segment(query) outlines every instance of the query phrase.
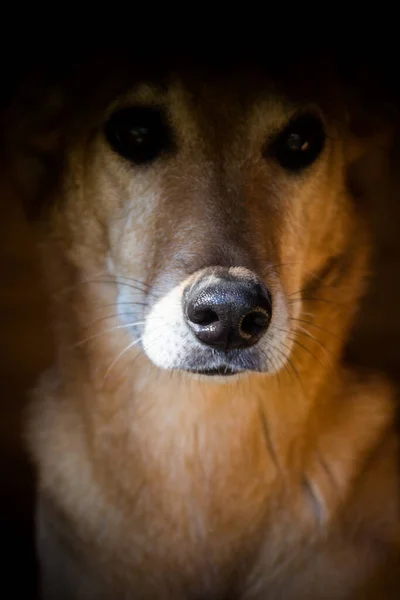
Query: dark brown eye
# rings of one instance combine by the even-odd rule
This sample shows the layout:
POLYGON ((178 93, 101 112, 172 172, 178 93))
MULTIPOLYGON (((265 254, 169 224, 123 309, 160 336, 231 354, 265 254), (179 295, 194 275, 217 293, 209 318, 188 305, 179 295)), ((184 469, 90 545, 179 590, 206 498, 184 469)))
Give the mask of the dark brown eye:
POLYGON ((289 123, 283 131, 279 133, 268 149, 267 155, 274 156, 280 165, 287 170, 296 172, 306 168, 312 164, 318 157, 322 151, 325 143, 326 136, 322 122, 316 115, 307 114, 296 117, 289 123))
POLYGON ((172 144, 172 133, 161 108, 140 106, 122 109, 111 116, 105 126, 105 136, 110 145, 119 155, 137 165, 143 165, 152 162, 165 152, 169 150, 172 144))

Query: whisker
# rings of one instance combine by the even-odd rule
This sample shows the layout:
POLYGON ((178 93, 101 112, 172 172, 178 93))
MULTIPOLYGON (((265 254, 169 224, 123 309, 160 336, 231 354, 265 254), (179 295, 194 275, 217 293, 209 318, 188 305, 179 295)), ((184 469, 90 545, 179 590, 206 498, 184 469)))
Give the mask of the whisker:
MULTIPOLYGON (((310 354, 314 359, 317 362, 324 368, 328 365, 324 365, 324 363, 319 360, 309 348, 305 346, 295 338, 293 337, 288 338, 294 343, 295 343, 300 347, 310 354)), ((294 333, 290 331, 280 330, 280 331, 284 332, 288 335, 292 334, 294 333)), ((275 327, 273 328, 278 329, 274 326, 270 326, 271 327, 275 327)))
POLYGON ((146 282, 127 276, 119 275, 115 275, 113 276, 119 279, 125 279, 134 283, 142 286, 143 288, 148 289, 152 286, 146 282))
MULTIPOLYGON (((290 357, 289 354, 285 354, 280 348, 276 346, 272 346, 272 344, 269 345, 271 346, 281 354, 290 366, 292 370, 295 375, 304 395, 305 396, 306 396, 304 387, 299 373, 293 362, 290 357)), ((282 341, 281 344, 285 346, 288 350, 290 353, 290 348, 285 344, 282 341)), ((283 360, 283 364, 286 365, 286 364, 283 360)))
POLYGON ((103 279, 101 280, 97 280, 85 282, 86 283, 102 283, 111 284, 115 285, 116 283, 123 286, 128 287, 142 293, 146 293, 146 294, 151 296, 155 295, 153 293, 149 293, 146 289, 141 288, 139 285, 131 283, 132 282, 118 281, 114 280, 110 279, 110 280, 103 279))
MULTIPOLYGON (((289 336, 295 336, 296 332, 311 339, 317 343, 325 352, 330 354, 331 356, 335 358, 334 354, 319 340, 314 336, 303 328, 298 326, 295 331, 291 330, 282 329, 275 326, 270 326, 277 330, 287 334, 289 336)), ((294 337, 290 337, 291 341, 296 342, 298 341, 294 337)), ((306 349, 310 352, 308 348, 306 349)))
POLYGON ((304 316, 308 316, 312 319, 315 319, 315 313, 313 313, 302 311, 301 315, 302 314, 304 316))
POLYGON ((301 261, 285 261, 287 262, 275 263, 273 264, 268 266, 267 269, 270 270, 277 269, 281 267, 288 266, 293 266, 301 264, 301 261))
POLYGON ((289 317, 289 319, 295 321, 310 325, 310 326, 314 327, 331 335, 341 342, 344 342, 344 340, 338 336, 336 334, 325 328, 312 322, 306 320, 293 317, 289 317))
MULTIPOLYGON (((274 359, 276 371, 277 377, 279 372, 282 368, 289 376, 291 381, 294 381, 292 372, 290 371, 286 361, 288 357, 282 350, 268 342, 268 347, 271 355, 274 359), (279 352, 283 355, 284 359, 281 358, 279 362, 278 358, 275 355, 272 349, 274 349, 279 352)), ((264 354, 269 358, 271 357, 267 354, 264 354)))
POLYGON ((116 357, 108 368, 105 374, 102 382, 102 386, 104 386, 104 384, 110 373, 112 369, 121 357, 128 351, 142 341, 143 336, 135 340, 126 346, 116 357))
MULTIPOLYGON (((164 333, 162 333, 150 342, 144 349, 145 352, 150 348, 164 336, 164 333)), ((132 366, 139 356, 138 354, 132 361, 132 366)), ((156 328, 157 329, 158 329, 162 328, 162 324, 161 326, 156 328)), ((171 371, 172 373, 172 370, 171 371)))
POLYGON ((131 283, 126 282, 116 281, 116 279, 94 279, 90 279, 82 280, 77 283, 62 290, 58 292, 55 296, 56 299, 59 299, 59 297, 64 295, 69 292, 71 292, 77 288, 82 285, 97 284, 102 284, 121 285, 129 288, 134 290, 139 293, 146 293, 146 295, 156 298, 158 297, 156 295, 138 286, 131 283))
POLYGON ((138 306, 141 307, 145 307, 145 308, 149 306, 149 302, 142 302, 138 301, 131 299, 133 300, 128 301, 124 301, 122 302, 118 301, 101 305, 98 305, 93 308, 93 311, 97 311, 102 310, 106 308, 118 308, 119 306, 123 306, 128 305, 134 307, 138 306))
POLYGON ((294 338, 291 338, 291 342, 295 343, 303 349, 317 362, 324 368, 327 366, 332 366, 329 364, 324 364, 309 348, 294 338))
MULTIPOLYGON (((297 368, 292 360, 288 354, 285 359, 289 362, 288 363, 292 369, 299 384, 304 397, 306 397, 305 389, 300 375, 297 368)), ((284 352, 281 353, 285 356, 284 352)))
POLYGON ((337 302, 331 299, 317 298, 313 298, 302 297, 298 298, 295 298, 288 301, 288 304, 293 304, 297 302, 306 302, 317 301, 325 303, 332 304, 342 307, 345 307, 349 305, 347 304, 348 305, 341 303, 337 302))
POLYGON ((311 291, 315 289, 332 289, 338 292, 339 292, 337 285, 329 284, 325 284, 321 282, 316 281, 315 283, 310 283, 303 288, 297 291, 288 294, 288 297, 290 297, 297 294, 301 294, 308 291, 311 291))
MULTIPOLYGON (((108 319, 115 318, 121 316, 125 316, 132 315, 136 314, 136 311, 128 311, 130 312, 115 313, 105 316, 94 319, 84 324, 85 329, 86 328, 95 324, 103 321, 108 319)), ((155 317, 150 317, 153 318, 155 317)))
POLYGON ((80 286, 80 285, 92 280, 95 278, 102 276, 107 275, 107 271, 103 270, 96 274, 89 276, 91 277, 85 278, 73 284, 69 285, 57 292, 56 297, 57 297, 75 289, 80 286))
MULTIPOLYGON (((138 344, 143 340, 143 335, 126 346, 117 356, 113 361, 107 370, 105 374, 102 382, 102 386, 103 386, 111 371, 118 361, 125 353, 138 344)), ((162 333, 145 348, 147 349, 155 344, 154 343, 158 341, 163 335, 162 333)), ((161 326, 157 329, 162 329, 162 324, 161 326)))
POLYGON ((269 354, 263 349, 261 348, 259 349, 261 352, 277 371, 273 374, 275 375, 278 381, 278 385, 279 389, 281 386, 281 382, 279 372, 281 367, 273 353, 271 348, 269 345, 268 350, 270 350, 269 354))
POLYGON ((132 322, 115 326, 92 335, 72 345, 71 348, 79 347, 91 340, 95 339, 99 337, 108 333, 121 329, 127 329, 127 328, 146 323, 148 321, 135 321, 137 322, 132 322))
POLYGON ((336 358, 332 351, 328 348, 317 338, 312 334, 309 332, 304 328, 300 326, 299 325, 296 329, 296 330, 299 334, 303 335, 313 340, 314 341, 321 347, 323 351, 327 353, 334 358, 336 358))
POLYGON ((281 382, 280 373, 279 363, 278 363, 276 358, 271 349, 271 354, 274 359, 277 366, 276 369, 276 375, 278 383, 278 388, 279 390, 282 386, 281 382))

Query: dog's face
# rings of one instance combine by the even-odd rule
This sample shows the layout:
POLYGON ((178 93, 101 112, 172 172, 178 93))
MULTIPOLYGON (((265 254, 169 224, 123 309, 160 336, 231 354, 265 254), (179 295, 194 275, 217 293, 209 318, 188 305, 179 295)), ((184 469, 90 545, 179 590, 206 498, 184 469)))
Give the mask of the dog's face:
MULTIPOLYGON (((219 77, 174 73, 158 82, 142 80, 111 103, 88 131, 82 130, 69 149, 69 159, 64 174, 63 193, 53 217, 55 226, 68 230, 66 247, 82 278, 93 276, 94 266, 115 281, 117 324, 125 334, 129 331, 129 346, 144 353, 157 367, 199 375, 233 375, 244 371, 276 373, 287 361, 293 344, 295 325, 306 305, 301 291, 314 282, 320 283, 349 250, 354 222, 354 206, 346 187, 348 143, 340 110, 333 114, 313 95, 292 94, 285 85, 277 85, 258 72, 249 70, 219 77)), ((311 310, 316 314, 322 307, 314 303, 311 310)))

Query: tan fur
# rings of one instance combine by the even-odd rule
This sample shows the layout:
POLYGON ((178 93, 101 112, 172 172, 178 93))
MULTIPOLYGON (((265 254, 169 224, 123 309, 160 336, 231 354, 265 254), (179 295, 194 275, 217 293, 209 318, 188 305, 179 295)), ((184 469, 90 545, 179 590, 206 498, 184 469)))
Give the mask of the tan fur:
MULTIPOLYGON (((289 599, 383 597, 380 570, 397 557, 400 545, 393 391, 379 376, 348 371, 341 365, 341 355, 363 285, 369 253, 367 228, 348 187, 349 165, 368 151, 368 143, 352 137, 350 119, 338 88, 324 98, 317 86, 289 87, 287 81, 268 83, 260 72, 247 70, 215 80, 204 73, 173 73, 167 87, 141 86, 112 100, 103 114, 93 108, 88 121, 74 116, 64 141, 64 166, 40 225, 45 272, 53 304, 58 361, 37 387, 29 421, 29 444, 39 472, 39 542, 45 598, 241 599, 289 599), (131 277, 157 290, 159 299, 193 281, 200 269, 222 265, 256 272, 280 300, 269 334, 274 343, 268 373, 246 374, 228 383, 209 382, 153 365, 150 345, 123 352, 132 339, 115 307, 119 296, 131 300, 133 292, 125 284, 131 277), (101 134, 102 123, 115 107, 155 101, 166 106, 177 137, 177 154, 141 172, 125 164, 106 146, 101 134), (329 138, 321 160, 305 177, 291 178, 260 152, 267 138, 282 127, 294 111, 310 102, 321 110, 329 138)), ((147 300, 142 285, 137 298, 147 300)))

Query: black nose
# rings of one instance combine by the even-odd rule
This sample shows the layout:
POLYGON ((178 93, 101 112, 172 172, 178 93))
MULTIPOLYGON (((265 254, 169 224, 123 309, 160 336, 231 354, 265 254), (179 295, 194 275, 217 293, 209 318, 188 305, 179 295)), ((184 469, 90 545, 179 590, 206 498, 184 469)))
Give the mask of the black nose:
POLYGON ((211 277, 207 276, 184 294, 184 313, 188 325, 200 342, 209 346, 226 349, 241 348, 248 347, 256 343, 266 331, 270 322, 272 310, 270 295, 259 281, 242 280, 236 277, 220 278, 209 283, 211 277))

